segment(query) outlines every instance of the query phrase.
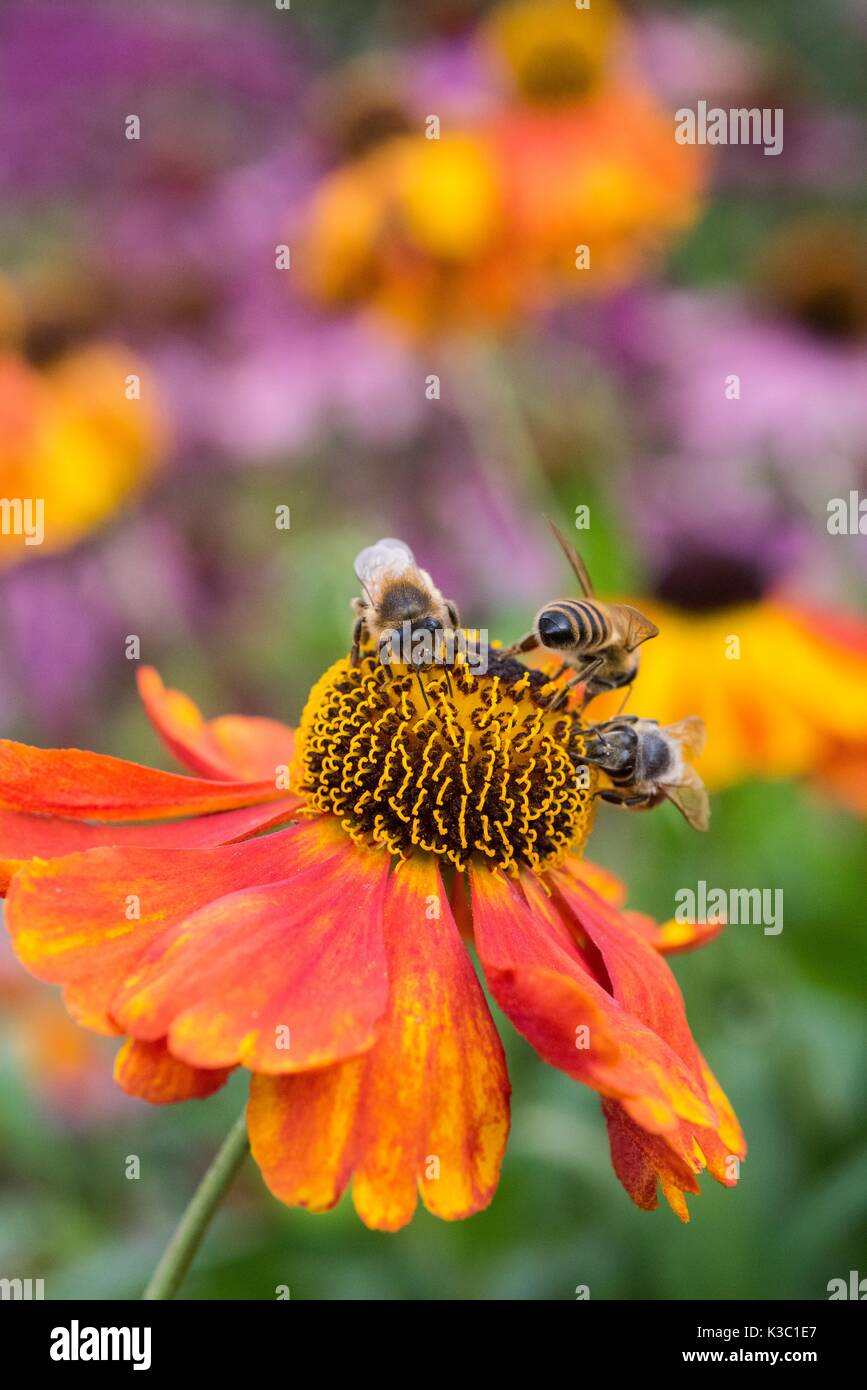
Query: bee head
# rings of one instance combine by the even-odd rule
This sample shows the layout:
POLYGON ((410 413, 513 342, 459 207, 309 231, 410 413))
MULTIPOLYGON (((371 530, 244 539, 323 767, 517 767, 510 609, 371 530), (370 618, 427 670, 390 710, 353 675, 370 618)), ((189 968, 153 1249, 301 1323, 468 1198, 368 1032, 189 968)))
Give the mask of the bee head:
POLYGON ((413 638, 418 633, 427 633, 432 634, 443 629, 443 625, 439 618, 432 616, 428 616, 421 619, 412 620, 412 632, 413 638))
POLYGON ((610 754, 611 746, 601 732, 594 730, 584 735, 582 761, 598 764, 603 763, 610 754))
POLYGON ((626 770, 632 771, 635 767, 637 738, 632 724, 627 722, 619 723, 613 720, 589 730, 584 736, 584 747, 583 760, 597 765, 609 773, 620 773, 626 770))

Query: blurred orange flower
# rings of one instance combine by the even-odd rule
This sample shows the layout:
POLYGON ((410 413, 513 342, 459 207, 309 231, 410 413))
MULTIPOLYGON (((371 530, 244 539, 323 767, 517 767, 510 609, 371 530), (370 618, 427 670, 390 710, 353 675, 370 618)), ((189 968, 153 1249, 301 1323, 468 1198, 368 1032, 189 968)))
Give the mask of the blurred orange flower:
POLYGON ((310 294, 335 307, 366 306, 420 335, 465 327, 502 325, 564 297, 602 291, 637 273, 698 216, 706 165, 701 149, 675 143, 671 118, 633 72, 615 63, 611 36, 617 21, 610 5, 584 12, 560 0, 539 5, 520 3, 495 12, 482 34, 507 71, 506 91, 495 105, 475 121, 453 129, 446 118, 436 139, 425 133, 387 135, 325 177, 314 194, 303 234, 302 270, 310 294))
POLYGON ((77 1026, 53 991, 34 980, 13 957, 5 932, 0 940, 0 1041, 21 1071, 25 1082, 52 1117, 66 1126, 79 1127, 117 1114, 131 1105, 111 1083, 107 1068, 110 1063, 110 1044, 77 1026))
POLYGON ((119 345, 94 344, 71 350, 40 370, 11 349, 0 353, 0 497, 5 503, 0 533, 0 569, 43 553, 67 548, 104 523, 153 476, 163 460, 167 432, 148 382, 140 399, 127 399, 127 378, 143 375, 141 366, 119 345), (26 532, 36 537, 35 519, 18 510, 42 502, 42 539, 27 545, 26 532))

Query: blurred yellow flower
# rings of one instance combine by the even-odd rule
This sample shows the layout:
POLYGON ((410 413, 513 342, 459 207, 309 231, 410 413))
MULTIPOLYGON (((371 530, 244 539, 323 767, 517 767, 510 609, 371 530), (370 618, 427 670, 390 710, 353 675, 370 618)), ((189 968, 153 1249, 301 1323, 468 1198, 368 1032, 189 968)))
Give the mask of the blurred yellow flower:
POLYGON ((131 495, 148 482, 162 460, 165 447, 165 429, 149 388, 140 399, 127 399, 127 381, 142 370, 126 351, 116 346, 95 344, 68 352, 41 370, 10 349, 0 354, 0 498, 5 503, 0 523, 0 569, 42 553, 65 549, 108 520, 131 495), (28 545, 19 520, 35 513, 21 510, 22 503, 29 508, 42 503, 43 539, 28 545))
MULTIPOLYGON (((751 777, 774 779, 811 776, 830 784, 825 771, 845 767, 863 769, 867 759, 867 623, 774 597, 708 614, 691 614, 641 598, 634 602, 658 625, 665 640, 649 642, 642 649, 641 668, 627 708, 636 714, 650 709, 661 724, 673 723, 689 714, 701 715, 708 727, 707 747, 695 764, 708 787, 720 789, 751 777)), ((589 712, 594 721, 610 717, 622 702, 622 691, 594 699, 589 712)), ((842 797, 854 806, 854 793, 842 797)))
POLYGON ((578 9, 573 0, 516 0, 494 9, 484 32, 495 54, 504 60, 518 91, 526 100, 542 103, 570 102, 587 95, 603 78, 617 34, 618 22, 614 0, 596 0, 586 9, 578 9))
POLYGON ((479 319, 497 322, 511 309, 515 293, 507 278, 502 237, 503 200, 499 174, 489 143, 478 134, 463 132, 437 142, 409 135, 389 140, 327 177, 312 202, 307 235, 307 285, 316 298, 336 306, 367 305, 418 332, 479 319))
POLYGON ((499 182, 486 145, 468 135, 458 135, 445 142, 400 141, 401 156, 396 165, 397 195, 409 237, 422 252, 445 261, 468 261, 486 251, 496 230, 499 192, 499 182))

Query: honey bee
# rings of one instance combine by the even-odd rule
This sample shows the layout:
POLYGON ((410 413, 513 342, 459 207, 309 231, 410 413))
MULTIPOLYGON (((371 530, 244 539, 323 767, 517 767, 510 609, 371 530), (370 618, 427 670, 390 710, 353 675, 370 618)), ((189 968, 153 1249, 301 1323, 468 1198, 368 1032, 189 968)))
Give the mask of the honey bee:
POLYGON ((686 759, 700 755, 705 741, 705 724, 699 717, 692 716, 662 728, 656 721, 629 716, 620 716, 606 722, 591 726, 585 738, 585 750, 582 760, 600 767, 614 785, 598 794, 606 801, 635 809, 650 809, 666 799, 673 803, 692 827, 698 830, 707 830, 709 825, 709 798, 700 776, 686 759))
POLYGON ((531 632, 509 650, 509 654, 528 652, 540 646, 562 656, 563 663, 553 680, 570 668, 576 673, 559 693, 555 703, 563 702, 572 686, 585 685, 585 705, 598 693, 632 685, 638 670, 638 658, 634 653, 640 644, 659 633, 656 625, 636 609, 626 604, 601 602, 593 597, 593 588, 584 562, 553 522, 549 523, 581 587, 583 597, 579 599, 560 599, 547 604, 537 615, 531 632))
MULTIPOLYGON (((382 661, 384 648, 398 629, 413 639, 427 633, 429 644, 439 635, 459 628, 459 615, 456 605, 443 597, 428 572, 418 567, 411 550, 404 542, 393 538, 384 538, 362 550, 356 558, 353 569, 366 597, 351 599, 351 605, 356 617, 352 639, 351 664, 357 666, 361 647, 368 641, 377 645, 382 661)), ((428 664, 413 657, 414 665, 428 664)))

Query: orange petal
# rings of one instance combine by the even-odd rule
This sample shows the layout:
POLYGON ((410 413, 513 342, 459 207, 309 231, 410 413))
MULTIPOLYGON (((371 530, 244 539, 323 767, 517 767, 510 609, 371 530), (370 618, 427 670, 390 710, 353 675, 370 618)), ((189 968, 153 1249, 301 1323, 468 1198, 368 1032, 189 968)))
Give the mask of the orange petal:
MULTIPOLYGON (((572 913, 578 929, 597 948, 615 1000, 665 1040, 690 1070, 711 1111, 710 1122, 679 1112, 680 1124, 655 1137, 639 1115, 627 1105, 606 1107, 614 1166, 631 1195, 642 1206, 656 1206, 656 1180, 671 1206, 682 1220, 689 1219, 684 1193, 699 1191, 694 1175, 706 1167, 716 1180, 728 1186, 737 1182, 737 1164, 746 1152, 746 1144, 730 1104, 703 1059, 689 1030, 680 990, 653 940, 649 940, 626 914, 618 914, 586 887, 557 873, 552 877, 572 913)), ((712 934, 720 928, 715 924, 704 929, 712 934)), ((682 948, 683 941, 676 939, 675 949, 682 948)))
POLYGON ((651 1027, 617 1003, 590 970, 551 898, 528 875, 522 896, 518 886, 484 869, 473 871, 473 909, 477 946, 493 995, 518 1029, 548 1062, 609 1097, 618 1098, 637 1121, 653 1132, 675 1130, 681 1118, 712 1125, 714 1116, 700 1078, 651 1027))
POLYGON ((654 1210, 658 1205, 657 1184, 661 1186, 670 1205, 682 1221, 689 1221, 689 1214, 684 1194, 688 1192, 697 1195, 700 1191, 697 1175, 702 1168, 701 1157, 689 1153, 683 1133, 678 1132, 676 1145, 672 1145, 670 1137, 650 1134, 630 1118, 622 1106, 614 1102, 603 1100, 603 1112, 607 1122, 612 1164, 619 1179, 634 1202, 643 1210, 654 1210))
MULTIPOLYGON (((661 925, 648 916, 634 911, 622 911, 622 917, 651 944, 656 951, 664 955, 687 951, 706 944, 721 932, 725 924, 724 920, 700 923, 681 923, 672 919, 661 925)), ((613 906, 622 909, 626 898, 626 886, 611 872, 572 855, 563 865, 561 872, 567 874, 578 883, 584 885, 613 906)))
POLYGON ((626 901, 626 888, 622 881, 609 870, 574 855, 565 860, 563 871, 568 873, 581 882, 586 884, 598 894, 618 908, 626 901))
MULTIPOLYGON (((747 1143, 732 1106, 706 1062, 701 1058, 702 1070, 707 1092, 720 1120, 717 1133, 720 1149, 725 1155, 732 1154, 741 1159, 747 1155, 747 1143)), ((709 1168, 717 1180, 733 1186, 736 1179, 722 1175, 715 1169, 714 1160, 716 1149, 702 1137, 700 1141, 704 1150, 709 1168)))
POLYGON ((686 1223, 691 1219, 684 1194, 699 1195, 697 1176, 705 1167, 721 1185, 734 1186, 738 1180, 740 1163, 747 1153, 746 1143, 730 1104, 706 1064, 702 1063, 704 1077, 710 1098, 720 1118, 718 1129, 698 1128, 681 1121, 676 1133, 657 1136, 646 1132, 630 1118, 621 1105, 611 1101, 603 1101, 603 1111, 606 1117, 613 1166, 624 1187, 639 1207, 651 1211, 658 1206, 657 1183, 674 1212, 686 1223))
POLYGON ((11 875, 32 858, 48 859, 99 847, 163 847, 169 849, 200 848, 239 841, 266 829, 276 828, 293 813, 284 800, 185 820, 133 826, 93 825, 78 821, 14 811, 0 811, 0 897, 7 891, 11 875))
POLYGON ((368 1062, 365 1056, 320 1071, 281 1077, 253 1074, 247 1115, 251 1150, 270 1192, 288 1205, 301 1206, 318 1213, 336 1205, 350 1177, 352 1164, 351 1145, 363 1072, 368 1062))
POLYGON ((0 808, 109 822, 155 820, 178 816, 206 814, 281 799, 274 777, 267 781, 218 783, 152 769, 109 756, 78 750, 44 750, 0 739, 0 808))
MULTIPOLYGON (((665 955, 687 951, 707 943, 721 932, 725 924, 724 920, 707 923, 680 923, 673 919, 661 925, 646 915, 632 911, 622 911, 620 917, 644 937, 658 953, 665 955)), ((625 884, 609 871, 571 855, 559 871, 616 908, 622 908, 626 898, 625 884)))
POLYGON ((699 1055, 686 1018, 682 994, 670 969, 648 941, 623 914, 619 913, 590 889, 564 874, 556 873, 550 877, 582 932, 587 936, 599 952, 616 1002, 665 1041, 697 1077, 700 1088, 704 1091, 699 1055))
POLYGON ((167 1050, 164 1040, 145 1042, 129 1039, 120 1049, 115 1060, 114 1077, 121 1088, 129 1094, 156 1104, 166 1104, 205 1098, 213 1094, 224 1085, 230 1073, 230 1069, 200 1069, 189 1066, 172 1056, 167 1050))
POLYGON ((111 1001, 111 1013, 124 1030, 141 1039, 167 1038, 171 1053, 193 1066, 228 1066, 240 1063, 262 1073, 293 1073, 326 1066, 366 1050, 373 1042, 375 1025, 385 1010, 388 987, 382 927, 382 902, 389 859, 383 852, 360 849, 344 835, 338 852, 269 887, 244 889, 223 897, 162 931, 145 949, 111 1001))
POLYGON ((375 1229, 397 1230, 412 1218, 418 1189, 429 1212, 448 1220, 461 1219, 488 1206, 496 1189, 509 1126, 509 1086, 502 1046, 473 967, 454 922, 434 859, 418 855, 393 877, 386 905, 385 930, 389 956, 390 1006, 366 1069, 358 1120, 353 1201, 365 1224, 375 1229))
POLYGON ((698 948, 715 938, 724 928, 725 920, 695 923, 683 922, 672 919, 662 924, 656 923, 652 918, 640 913, 628 911, 622 914, 624 920, 645 938, 655 951, 662 955, 677 954, 698 948))
POLYGON ((360 1063, 349 1063, 312 1076, 293 1078, 254 1077, 250 1109, 251 1145, 269 1188, 283 1201, 319 1209, 333 1205, 354 1170, 354 1204, 368 1227, 395 1231, 412 1219, 419 1190, 429 1211, 445 1219, 461 1219, 487 1206, 496 1187, 508 1129, 508 1081, 502 1048, 477 979, 450 912, 435 863, 426 856, 417 856, 390 879, 384 920, 389 966, 389 1006, 373 1048, 360 1063))
POLYGON ((165 931, 201 907, 239 889, 280 882, 319 859, 325 860, 346 844, 346 837, 333 822, 322 820, 233 845, 200 850, 96 849, 45 862, 33 861, 14 876, 7 901, 6 920, 19 959, 39 978, 65 986, 66 1004, 78 1021, 101 1032, 115 1033, 119 1030, 110 1012, 111 1002, 129 974, 136 969, 146 948, 165 931), (137 897, 139 916, 128 918, 127 913, 135 910, 137 897))
POLYGON ((141 667, 137 677, 139 693, 152 724, 166 745, 185 766, 206 777, 227 780, 254 780, 262 778, 274 782, 278 768, 291 764, 295 734, 287 725, 267 718, 243 716, 224 716, 207 722, 193 701, 182 692, 166 688, 156 670, 151 667, 141 667))

